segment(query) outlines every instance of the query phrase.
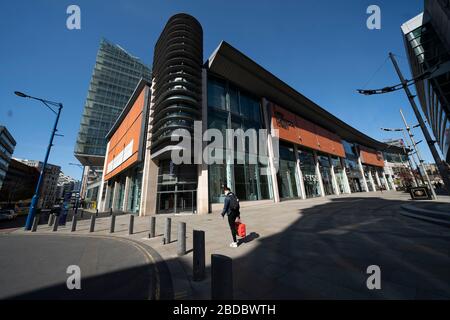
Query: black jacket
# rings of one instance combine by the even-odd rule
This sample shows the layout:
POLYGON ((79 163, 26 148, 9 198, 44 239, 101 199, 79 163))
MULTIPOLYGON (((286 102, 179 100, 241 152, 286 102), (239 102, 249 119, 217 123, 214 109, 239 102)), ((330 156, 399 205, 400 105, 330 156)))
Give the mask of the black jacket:
POLYGON ((224 216, 225 214, 228 215, 231 213, 230 204, 230 199, 229 195, 233 194, 234 195, 232 192, 229 192, 226 196, 224 200, 224 206, 221 215, 224 216))

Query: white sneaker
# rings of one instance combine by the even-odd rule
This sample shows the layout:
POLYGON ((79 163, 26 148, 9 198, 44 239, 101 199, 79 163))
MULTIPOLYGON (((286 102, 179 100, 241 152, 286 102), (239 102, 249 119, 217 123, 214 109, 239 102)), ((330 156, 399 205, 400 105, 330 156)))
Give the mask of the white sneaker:
POLYGON ((230 245, 230 247, 237 248, 238 246, 237 242, 232 242, 230 245))

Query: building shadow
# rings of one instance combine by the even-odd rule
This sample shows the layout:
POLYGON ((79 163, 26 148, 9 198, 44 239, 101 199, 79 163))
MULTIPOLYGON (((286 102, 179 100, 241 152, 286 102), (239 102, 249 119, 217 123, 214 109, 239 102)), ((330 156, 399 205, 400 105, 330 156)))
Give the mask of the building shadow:
MULTIPOLYGON (((297 209, 298 218, 286 228, 270 236, 264 236, 261 231, 249 233, 242 243, 257 241, 254 249, 243 255, 233 259, 233 275, 234 299, 272 299, 276 300, 325 299, 450 299, 450 257, 448 253, 450 246, 450 236, 448 228, 401 215, 400 205, 411 202, 407 201, 360 197, 341 197, 307 208, 297 209), (368 266, 379 265, 381 272, 381 290, 370 290, 367 286, 368 266)), ((65 283, 49 288, 45 288, 13 297, 19 299, 145 299, 143 292, 148 289, 143 277, 145 270, 133 268, 84 280, 86 292, 67 291, 65 283)), ((209 299, 211 266, 207 265, 204 280, 200 282, 191 282, 195 299, 209 299)), ((161 269, 167 280, 161 280, 162 299, 173 299, 174 295, 167 265, 175 261, 163 261, 159 259, 156 266, 161 269)), ((175 262, 181 263, 188 278, 192 281, 192 259, 177 258, 175 262)))
POLYGON ((329 202, 298 210, 299 218, 286 229, 271 236, 259 238, 257 247, 246 255, 233 260, 235 298, 240 299, 450 299, 450 257, 447 252, 450 247, 450 236, 447 228, 401 215, 400 205, 411 201, 392 200, 379 198, 348 197, 333 199, 329 202), (368 277, 367 268, 372 265, 378 265, 381 270, 382 290, 369 290, 366 284, 368 277), (258 290, 254 290, 257 283, 258 290))
POLYGON ((173 300, 174 298, 172 281, 166 264, 160 257, 156 263, 127 268, 117 271, 89 277, 81 277, 81 290, 74 289, 70 290, 67 288, 66 279, 60 281, 58 284, 46 287, 42 287, 3 298, 6 300, 153 300, 157 299, 164 300, 173 300), (158 273, 154 270, 158 270, 158 273))

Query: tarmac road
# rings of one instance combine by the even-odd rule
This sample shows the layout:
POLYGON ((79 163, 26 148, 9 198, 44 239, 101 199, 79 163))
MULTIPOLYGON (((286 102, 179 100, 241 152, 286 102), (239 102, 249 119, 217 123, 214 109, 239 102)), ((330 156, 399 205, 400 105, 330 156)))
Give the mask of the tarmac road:
POLYGON ((104 237, 48 235, 20 235, 2 234, 0 240, 0 299, 153 299, 158 298, 159 287, 157 270, 148 251, 142 246, 127 240, 104 237), (68 290, 66 283, 67 279, 71 274, 66 273, 69 265, 76 265, 80 267, 81 273, 81 290, 68 290))

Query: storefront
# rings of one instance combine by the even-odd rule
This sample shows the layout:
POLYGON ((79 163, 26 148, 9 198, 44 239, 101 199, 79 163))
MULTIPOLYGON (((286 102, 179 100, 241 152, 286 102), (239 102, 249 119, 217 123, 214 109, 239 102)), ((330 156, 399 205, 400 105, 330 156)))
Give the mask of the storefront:
POLYGON ((320 197, 320 185, 319 180, 317 176, 315 161, 314 155, 312 151, 310 151, 299 149, 298 152, 298 156, 300 164, 300 168, 302 173, 303 181, 305 192, 305 197, 307 198, 320 197))
POLYGON ((347 190, 347 185, 346 178, 344 170, 342 166, 341 159, 338 157, 331 156, 331 162, 332 164, 335 177, 338 190, 340 194, 347 193, 351 192, 349 191, 351 190, 347 190))
POLYGON ((283 145, 285 144, 280 144, 279 149, 280 160, 279 161, 279 169, 277 174, 277 178, 280 198, 285 199, 290 199, 299 198, 299 191, 297 185, 298 185, 299 177, 296 168, 296 160, 293 146, 283 145))
MULTIPOLYGON (((144 215, 187 212, 205 214, 219 209, 224 199, 223 189, 226 185, 234 192, 242 203, 269 200, 276 202, 291 199, 308 198, 374 190, 375 183, 379 186, 390 182, 383 175, 383 160, 378 151, 387 149, 386 145, 369 137, 332 115, 223 40, 206 62, 203 58, 203 33, 200 23, 193 17, 186 14, 179 14, 170 18, 155 46, 153 78, 151 83, 141 81, 107 137, 108 142, 101 195, 103 211, 115 208, 144 215), (197 130, 197 121, 201 121, 199 130, 206 146, 205 136, 207 128, 222 133, 223 144, 206 155, 222 161, 175 165, 171 161, 171 152, 179 147, 173 137, 179 128, 191 133, 197 130), (227 134, 229 129, 246 132, 251 129, 266 138, 262 143, 252 143, 246 138, 232 142, 227 134), (243 150, 236 150, 236 141, 244 146, 243 150), (244 162, 235 161, 237 156, 243 156, 244 162), (248 161, 257 157, 258 161, 248 161)), ((402 153, 402 148, 390 147, 390 152, 402 153)))
POLYGON ((325 195, 332 195, 334 194, 333 181, 331 171, 331 166, 328 155, 318 154, 317 157, 320 172, 325 195))

